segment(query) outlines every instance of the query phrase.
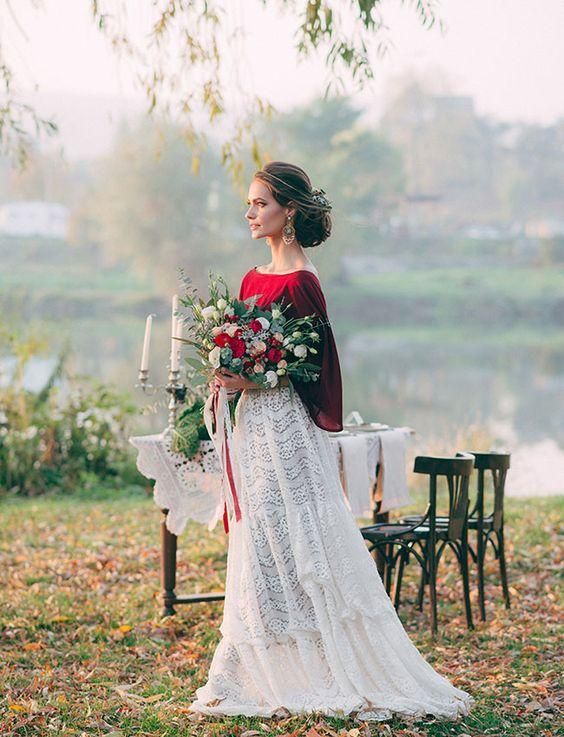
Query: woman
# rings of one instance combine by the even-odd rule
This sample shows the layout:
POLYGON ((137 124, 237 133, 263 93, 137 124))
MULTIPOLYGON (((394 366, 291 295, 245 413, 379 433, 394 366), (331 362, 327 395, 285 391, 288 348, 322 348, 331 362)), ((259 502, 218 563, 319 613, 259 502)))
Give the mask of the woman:
POLYGON ((229 393, 244 390, 236 407, 236 423, 233 436, 242 518, 230 526, 224 618, 220 630, 223 636, 214 654, 207 683, 198 689, 190 710, 211 714, 272 716, 276 714, 318 712, 330 715, 349 714, 361 719, 383 720, 395 714, 454 718, 467 713, 473 699, 435 672, 409 640, 386 592, 344 496, 328 432, 342 429, 341 378, 337 351, 317 273, 305 250, 326 240, 331 232, 330 206, 322 190, 313 190, 308 176, 299 166, 273 161, 256 173, 249 188, 247 217, 253 240, 265 239, 271 250, 271 263, 251 269, 243 278, 239 297, 243 300, 260 293, 259 306, 267 306, 273 301, 291 302, 293 315, 319 314, 325 320, 320 351, 321 377, 317 383, 262 389, 247 379, 226 371, 216 374, 214 388, 225 387, 229 393))

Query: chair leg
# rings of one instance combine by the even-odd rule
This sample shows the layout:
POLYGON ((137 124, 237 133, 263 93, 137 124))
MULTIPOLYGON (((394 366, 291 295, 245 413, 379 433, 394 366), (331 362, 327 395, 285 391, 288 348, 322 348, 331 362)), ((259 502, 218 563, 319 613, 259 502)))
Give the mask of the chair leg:
POLYGON ((385 569, 385 587, 386 591, 390 596, 392 581, 393 567, 390 563, 391 558, 393 551, 392 546, 388 544, 385 547, 385 554, 386 558, 385 569))
POLYGON ((437 634, 437 603, 436 580, 436 567, 435 550, 434 546, 429 543, 428 556, 427 555, 428 567, 428 572, 429 592, 431 608, 431 628, 433 637, 437 634))
MULTIPOLYGON (((427 578, 426 569, 423 567, 421 567, 421 573, 418 592, 417 601, 417 607, 420 612, 423 610, 423 605, 425 585, 427 582, 427 578)), ((427 555, 424 549, 424 557, 427 555)))
POLYGON ((472 617, 470 597, 469 584, 468 557, 468 552, 467 539, 463 538, 460 547, 460 556, 459 561, 463 584, 464 601, 467 625, 468 629, 474 629, 472 617))
POLYGON ((503 529, 501 531, 497 533, 498 541, 498 553, 500 570, 500 574, 505 603, 505 608, 510 609, 510 600, 507 576, 503 529))
POLYGON ((486 620, 485 602, 484 571, 485 547, 485 541, 483 531, 483 529, 477 528, 477 551, 476 558, 478 581, 478 591, 480 615, 482 621, 486 620))
POLYGON ((402 548, 397 565, 394 586, 394 606, 397 612, 399 609, 401 593, 401 587, 403 574, 403 570, 407 559, 408 554, 406 550, 402 548))
POLYGON ((422 568, 420 579, 417 600, 417 607, 420 612, 423 610, 424 597, 425 589, 425 572, 422 568))

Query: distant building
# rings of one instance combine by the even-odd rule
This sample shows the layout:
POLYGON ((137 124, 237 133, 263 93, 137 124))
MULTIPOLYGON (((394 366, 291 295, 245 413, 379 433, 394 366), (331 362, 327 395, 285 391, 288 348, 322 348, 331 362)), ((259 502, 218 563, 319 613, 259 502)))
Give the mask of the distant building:
POLYGON ((69 210, 62 204, 39 201, 21 201, 19 202, 10 202, 0 205, 0 235, 29 237, 34 236, 45 238, 67 239, 69 223, 69 210))

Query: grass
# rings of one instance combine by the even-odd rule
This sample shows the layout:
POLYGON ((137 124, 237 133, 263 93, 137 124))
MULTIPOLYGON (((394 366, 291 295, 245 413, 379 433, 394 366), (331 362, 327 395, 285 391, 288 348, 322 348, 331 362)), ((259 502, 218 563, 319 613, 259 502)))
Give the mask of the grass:
POLYGON ((537 268, 525 267, 519 268, 502 265, 497 268, 441 268, 374 274, 355 277, 352 281, 359 288, 378 295, 395 297, 406 295, 412 298, 423 298, 439 299, 447 295, 456 296, 460 298, 470 297, 474 299, 488 295, 505 298, 512 298, 518 301, 551 297, 560 297, 564 292, 564 270, 551 267, 537 268))
MULTIPOLYGON (((427 612, 418 613, 413 605, 416 581, 415 570, 409 574, 401 616, 411 637, 434 667, 477 698, 475 708, 463 722, 412 722, 396 719, 386 723, 362 723, 313 715, 279 720, 240 717, 195 719, 187 710, 196 688, 205 682, 209 661, 218 642, 222 603, 181 606, 175 618, 159 618, 159 513, 149 496, 100 491, 92 501, 78 496, 5 501, 1 510, 0 663, 0 732, 4 737, 36 735, 183 737, 283 735, 297 737, 390 735, 399 737, 485 735, 552 737, 557 734, 557 637, 558 605, 555 582, 560 555, 556 537, 561 507, 560 499, 508 500, 507 511, 512 609, 503 608, 494 561, 488 565, 488 621, 469 633, 464 627, 458 577, 450 560, 441 569, 440 602, 440 635, 435 644, 429 635, 427 612)), ((212 533, 192 524, 179 540, 178 592, 217 590, 223 586, 226 558, 226 539, 220 528, 212 533)))

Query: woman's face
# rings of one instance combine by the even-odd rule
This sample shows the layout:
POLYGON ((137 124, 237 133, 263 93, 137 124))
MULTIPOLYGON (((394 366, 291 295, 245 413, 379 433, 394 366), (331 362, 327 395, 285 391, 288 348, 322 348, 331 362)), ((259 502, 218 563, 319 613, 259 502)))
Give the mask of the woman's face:
POLYGON ((251 183, 249 189, 247 203, 249 207, 245 215, 250 227, 252 238, 257 239, 271 236, 275 237, 280 235, 288 214, 292 215, 294 211, 290 208, 281 206, 274 198, 268 187, 261 180, 255 179, 251 183))

